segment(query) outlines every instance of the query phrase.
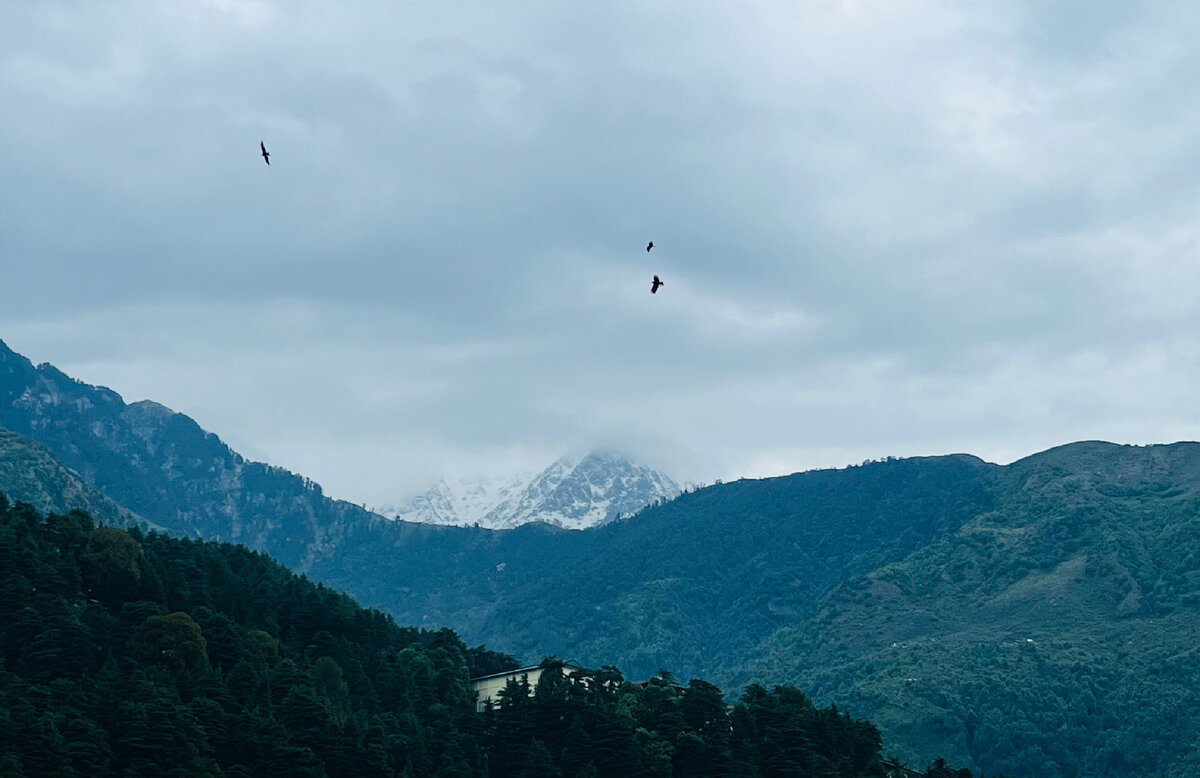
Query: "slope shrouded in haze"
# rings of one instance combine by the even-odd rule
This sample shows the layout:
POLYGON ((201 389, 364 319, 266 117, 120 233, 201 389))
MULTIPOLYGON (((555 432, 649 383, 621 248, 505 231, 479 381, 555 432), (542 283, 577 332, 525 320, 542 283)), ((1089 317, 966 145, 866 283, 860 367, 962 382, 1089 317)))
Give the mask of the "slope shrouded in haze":
POLYGON ((195 537, 244 543, 301 570, 332 548, 346 525, 380 519, 355 505, 326 498, 317 484, 283 469, 247 461, 187 416, 148 400, 127 405, 117 393, 72 379, 47 363, 36 366, 0 341, 0 426, 44 444, 61 463, 77 472, 83 480, 126 508, 172 532, 195 537))
POLYGON ((940 754, 993 774, 1076 776, 1187 775, 1200 768, 1200 506, 1200 443, 1137 447, 1091 442, 1060 447, 1002 467, 964 455, 899 460, 756 481, 740 481, 691 492, 625 520, 577 533, 539 522, 503 532, 392 521, 325 498, 313 483, 278 469, 246 462, 186 417, 149 402, 126 406, 113 392, 84 385, 0 348, 0 424, 39 441, 89 485, 173 532, 235 540, 301 564, 305 572, 411 624, 454 628, 467 639, 528 660, 549 654, 620 666, 632 677, 645 677, 664 667, 684 677, 708 677, 731 691, 754 680, 796 683, 881 725, 886 750, 919 764, 940 754))
POLYGON ((470 530, 404 539, 383 558, 351 538, 326 578, 353 584, 362 598, 416 623, 452 624, 468 638, 523 657, 546 651, 583 660, 606 655, 637 677, 660 667, 711 678, 728 688, 764 678, 792 683, 880 724, 886 750, 918 765, 938 754, 995 775, 1188 775, 1200 767, 1200 505, 1200 443, 1137 447, 1091 442, 1068 445, 1001 467, 962 455, 893 461, 708 487, 622 522, 577 534, 535 525, 504 533, 470 530))
POLYGON ((387 515, 402 520, 446 525, 469 526, 476 524, 486 529, 511 529, 530 522, 543 522, 567 529, 585 529, 632 514, 654 502, 670 500, 679 494, 679 487, 665 475, 613 452, 594 451, 582 456, 562 457, 537 475, 518 475, 511 478, 487 478, 463 480, 450 484, 444 480, 399 508, 383 511, 387 515))
POLYGON ((973 457, 956 456, 772 479, 731 483, 686 494, 632 518, 580 533, 535 523, 502 533, 475 528, 408 528, 381 548, 378 534, 357 531, 347 535, 339 553, 314 568, 313 573, 414 624, 453 624, 465 637, 483 635, 500 650, 525 657, 549 653, 587 661, 613 661, 635 676, 647 676, 666 666, 684 676, 709 674, 731 687, 747 681, 743 659, 757 642, 800 617, 817 598, 852 571, 864 573, 905 556, 958 527, 987 506, 982 480, 992 467, 973 457))

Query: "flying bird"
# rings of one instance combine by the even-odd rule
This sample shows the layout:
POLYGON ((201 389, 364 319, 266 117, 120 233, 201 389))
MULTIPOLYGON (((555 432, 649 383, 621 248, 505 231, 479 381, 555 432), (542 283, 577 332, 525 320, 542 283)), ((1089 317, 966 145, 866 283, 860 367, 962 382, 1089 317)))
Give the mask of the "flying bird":
POLYGON ((261 155, 265 159, 266 164, 270 165, 269 156, 269 152, 266 150, 264 142, 260 141, 261 155))
POLYGON ((653 241, 650 241, 646 247, 646 251, 648 252, 652 249, 654 245, 653 241))
POLYGON ((659 287, 664 285, 657 275, 654 275, 653 278, 651 290, 652 294, 657 292, 659 287))

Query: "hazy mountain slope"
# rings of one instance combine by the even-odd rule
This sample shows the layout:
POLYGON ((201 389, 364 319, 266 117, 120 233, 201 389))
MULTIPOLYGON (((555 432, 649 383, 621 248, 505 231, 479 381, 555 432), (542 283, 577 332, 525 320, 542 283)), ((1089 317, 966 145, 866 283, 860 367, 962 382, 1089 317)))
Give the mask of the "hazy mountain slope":
POLYGON ((121 506, 81 480, 77 475, 61 465, 44 446, 0 427, 0 493, 6 494, 11 500, 29 503, 42 513, 65 513, 73 509, 85 510, 101 523, 117 526, 137 525, 151 529, 155 526, 121 506))
POLYGON ((480 529, 397 534, 385 556, 351 534, 335 569, 323 568, 320 574, 413 623, 450 624, 467 638, 525 657, 549 652, 586 661, 604 655, 638 678, 664 666, 683 676, 708 676, 730 689, 750 680, 792 682, 881 725, 886 749, 920 765, 939 754, 994 775, 1190 776, 1200 760, 1200 444, 1142 447, 1079 442, 1001 468, 964 456, 906 460, 723 485, 695 492, 629 520, 578 534, 536 524, 501 534, 480 529))
POLYGON ((707 675, 731 687, 747 680, 743 666, 746 653, 762 638, 806 613, 829 588, 852 572, 864 572, 904 557, 987 508, 981 481, 992 468, 974 457, 954 456, 727 484, 692 493, 626 521, 579 533, 531 524, 505 533, 477 529, 397 527, 381 551, 378 532, 357 528, 347 536, 339 554, 314 567, 313 574, 395 614, 402 622, 451 625, 465 637, 526 658, 550 653, 586 662, 613 661, 636 678, 666 666, 684 677, 707 675))
POLYGON ((872 463, 861 467, 726 484, 694 492, 625 521, 577 533, 537 523, 506 532, 394 522, 324 498, 314 483, 275 468, 246 462, 186 417, 149 402, 127 406, 114 393, 73 381, 47 365, 38 368, 0 347, 0 422, 45 443, 55 456, 107 495, 178 532, 245 542, 415 624, 453 627, 464 637, 531 660, 549 653, 590 663, 615 663, 636 678, 666 667, 685 677, 708 677, 731 690, 750 680, 793 681, 880 723, 889 749, 920 763, 938 754, 1015 775, 1192 775, 1200 766, 1200 628, 1200 443, 1139 448, 1098 443, 1071 444, 1001 468, 964 455, 872 463))
POLYGON ((325 498, 317 484, 280 468, 247 461, 185 415, 148 401, 126 405, 117 393, 74 380, 47 363, 36 367, 0 342, 0 425, 45 445, 57 459, 114 501, 171 531, 201 538, 239 542, 265 552, 301 571, 316 557, 330 551, 347 524, 370 521, 374 515, 352 504, 325 498))
POLYGON ((787 679, 876 720, 884 731, 886 748, 915 759, 935 751, 989 773, 1064 775, 1186 775, 1200 769, 1200 654, 1200 445, 1191 443, 1143 448, 1083 443, 1054 449, 1002 468, 992 478, 996 506, 903 560, 846 581, 824 599, 820 612, 773 635, 759 650, 754 676, 787 679))

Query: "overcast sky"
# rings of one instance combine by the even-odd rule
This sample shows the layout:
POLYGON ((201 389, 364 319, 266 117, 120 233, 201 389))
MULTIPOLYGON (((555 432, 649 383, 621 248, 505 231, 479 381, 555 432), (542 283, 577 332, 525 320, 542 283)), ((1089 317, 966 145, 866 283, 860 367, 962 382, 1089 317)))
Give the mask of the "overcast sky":
POLYGON ((610 0, 598 3, 245 0, 6 1, 0 9, 0 337, 17 351, 133 400, 149 398, 190 415, 243 454, 312 476, 336 497, 385 506, 446 476, 544 465, 567 449, 616 446, 684 481, 771 475, 883 457, 968 452, 1002 463, 1074 439, 1148 443, 1200 438, 1200 8, 1190 3, 884 0, 610 0), (667 284, 651 297, 653 273, 667 284))

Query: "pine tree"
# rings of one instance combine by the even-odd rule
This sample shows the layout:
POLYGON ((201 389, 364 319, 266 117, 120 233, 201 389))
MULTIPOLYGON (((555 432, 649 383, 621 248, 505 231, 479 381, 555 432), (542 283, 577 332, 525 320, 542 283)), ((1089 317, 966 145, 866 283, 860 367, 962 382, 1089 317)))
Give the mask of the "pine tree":
POLYGON ((518 778, 561 778, 562 773, 549 750, 543 741, 535 738, 530 741, 526 751, 518 778))

